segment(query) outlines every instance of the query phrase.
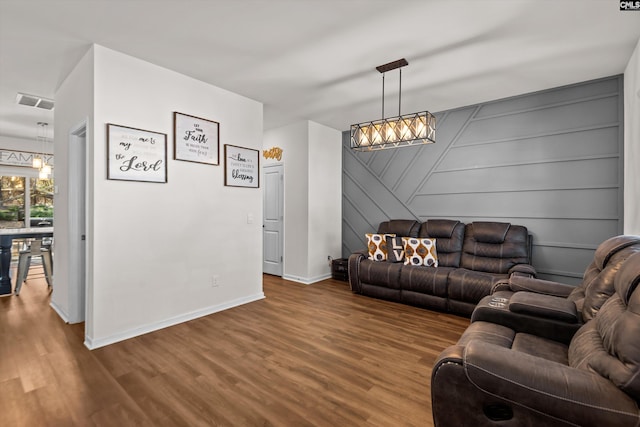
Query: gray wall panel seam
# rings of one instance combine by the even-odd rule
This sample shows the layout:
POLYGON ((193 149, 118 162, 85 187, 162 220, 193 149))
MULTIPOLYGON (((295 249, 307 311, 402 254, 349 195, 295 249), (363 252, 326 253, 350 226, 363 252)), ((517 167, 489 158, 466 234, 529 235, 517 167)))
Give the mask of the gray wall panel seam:
POLYGON ((565 106, 602 99, 610 98, 619 96, 619 91, 614 92, 610 92, 599 95, 595 95, 573 100, 540 105, 540 106, 517 110, 485 116, 478 116, 471 120, 475 122, 497 118, 506 117, 519 114, 536 111, 548 109, 561 106, 565 106))
POLYGON ((532 139, 567 134, 583 132, 593 130, 618 127, 620 126, 620 122, 609 122, 591 126, 586 126, 559 130, 548 132, 542 132, 537 134, 533 134, 513 137, 489 140, 467 143, 463 143, 452 148, 463 148, 475 146, 494 144, 509 142, 514 142, 528 139, 532 139))
POLYGON ((416 187, 412 193, 407 200, 407 204, 412 204, 414 200, 416 194, 419 189, 423 187, 426 182, 428 181, 432 173, 438 166, 446 156, 451 148, 464 132, 467 128, 471 120, 480 109, 481 107, 480 105, 476 106, 458 132, 454 136, 451 140, 447 147, 445 148, 431 168, 416 187))

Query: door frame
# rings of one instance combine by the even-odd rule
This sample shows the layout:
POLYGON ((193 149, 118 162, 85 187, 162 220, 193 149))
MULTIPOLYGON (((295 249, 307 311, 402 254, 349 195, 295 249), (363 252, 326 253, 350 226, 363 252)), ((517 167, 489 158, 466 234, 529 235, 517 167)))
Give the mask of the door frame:
MULTIPOLYGON (((285 260, 284 256, 285 252, 285 240, 284 235, 285 231, 284 222, 284 208, 285 204, 284 183, 284 165, 281 163, 273 163, 275 164, 264 165, 262 173, 263 175, 263 183, 265 183, 265 189, 263 192, 263 242, 264 245, 264 218, 266 218, 264 210, 266 197, 266 180, 264 179, 264 175, 271 169, 279 167, 281 179, 279 183, 279 187, 281 194, 281 200, 279 208, 281 219, 281 228, 279 245, 281 258, 281 272, 280 277, 284 276, 285 266, 285 260)), ((264 271, 264 252, 263 254, 263 273, 264 271)))
POLYGON ((69 282, 68 299, 69 309, 67 314, 69 323, 79 323, 87 320, 88 254, 86 237, 88 221, 88 151, 87 138, 89 126, 87 118, 69 130, 69 160, 68 205, 69 282))

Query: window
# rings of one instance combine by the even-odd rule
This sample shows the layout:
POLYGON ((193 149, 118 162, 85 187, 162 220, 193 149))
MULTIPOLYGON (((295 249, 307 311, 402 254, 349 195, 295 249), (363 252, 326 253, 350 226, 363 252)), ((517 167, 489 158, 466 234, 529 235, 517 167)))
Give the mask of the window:
POLYGON ((54 188, 52 179, 48 179, 30 178, 30 210, 29 214, 31 226, 48 225, 53 225, 53 192, 54 188))
POLYGON ((19 176, 0 176, 0 228, 18 228, 45 225, 53 225, 53 179, 28 178, 19 176))

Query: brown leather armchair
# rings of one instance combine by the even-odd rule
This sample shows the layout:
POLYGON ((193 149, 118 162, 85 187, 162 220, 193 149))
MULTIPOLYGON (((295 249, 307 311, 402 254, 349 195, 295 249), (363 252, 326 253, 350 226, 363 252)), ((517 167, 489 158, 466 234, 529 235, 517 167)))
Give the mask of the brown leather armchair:
POLYGON ((435 427, 460 426, 638 426, 640 422, 640 338, 640 253, 635 253, 624 261, 614 279, 614 293, 602 306, 597 315, 578 330, 568 345, 492 323, 479 321, 471 324, 456 345, 449 347, 438 358, 432 371, 431 394, 435 427))
POLYGON ((495 285, 491 295, 483 298, 478 304, 471 316, 471 321, 487 321, 507 326, 519 332, 526 332, 563 342, 568 343, 575 332, 585 323, 593 318, 605 302, 614 292, 614 279, 623 262, 632 255, 640 251, 640 236, 620 235, 606 240, 598 246, 593 259, 585 271, 581 285, 575 286, 538 279, 522 275, 515 275, 495 285))

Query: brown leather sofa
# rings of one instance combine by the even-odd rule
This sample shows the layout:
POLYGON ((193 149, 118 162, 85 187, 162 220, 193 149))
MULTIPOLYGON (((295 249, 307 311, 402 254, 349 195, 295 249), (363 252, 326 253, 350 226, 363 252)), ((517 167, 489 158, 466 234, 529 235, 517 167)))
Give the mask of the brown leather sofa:
POLYGON ((483 321, 473 322, 455 345, 442 352, 436 361, 431 378, 431 394, 434 423, 436 427, 459 426, 634 426, 640 425, 640 325, 640 253, 634 253, 625 260, 614 275, 614 293, 602 305, 596 315, 581 326, 568 345, 532 334, 517 331, 505 326, 483 321))
POLYGON ((531 239, 526 227, 499 222, 474 222, 466 225, 459 221, 446 219, 431 219, 421 223, 414 220, 391 220, 380 223, 377 233, 408 237, 435 238, 438 257, 438 267, 416 266, 390 262, 369 260, 366 251, 356 252, 350 256, 348 265, 350 286, 355 293, 421 307, 453 312, 470 316, 477 303, 490 293, 495 284, 517 272, 526 275, 532 275, 536 272, 530 264, 531 239))
POLYGON ((487 321, 503 325, 520 332, 525 332, 567 343, 578 329, 585 323, 593 318, 607 299, 614 293, 614 278, 624 261, 632 255, 640 251, 640 236, 620 235, 606 240, 596 248, 593 260, 586 269, 581 284, 577 286, 570 285, 528 277, 514 276, 495 285, 491 295, 484 298, 479 302, 471 317, 471 321, 487 321))

